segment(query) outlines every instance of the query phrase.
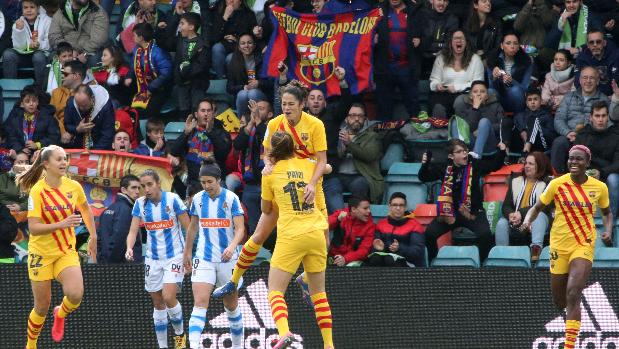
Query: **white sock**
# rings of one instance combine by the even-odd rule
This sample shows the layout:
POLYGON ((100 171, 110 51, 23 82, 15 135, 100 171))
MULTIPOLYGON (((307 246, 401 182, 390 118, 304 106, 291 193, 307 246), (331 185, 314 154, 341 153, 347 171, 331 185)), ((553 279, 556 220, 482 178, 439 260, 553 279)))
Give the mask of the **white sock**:
POLYGON ((239 306, 233 311, 226 308, 225 309, 229 322, 230 327, 230 331, 232 343, 232 349, 242 349, 244 341, 244 333, 243 318, 242 313, 239 306))
POLYGON ((154 323, 157 340, 160 348, 168 348, 167 334, 168 326, 168 315, 166 310, 160 310, 154 309, 153 316, 154 323))
POLYGON ((194 307, 189 321, 189 338, 190 348, 195 349, 200 347, 200 342, 201 335, 204 329, 207 319, 206 315, 208 309, 199 307, 194 307))
POLYGON ((183 323, 182 308, 180 302, 177 302, 177 305, 172 308, 168 308, 167 310, 167 314, 168 314, 176 335, 182 335, 184 332, 183 323))

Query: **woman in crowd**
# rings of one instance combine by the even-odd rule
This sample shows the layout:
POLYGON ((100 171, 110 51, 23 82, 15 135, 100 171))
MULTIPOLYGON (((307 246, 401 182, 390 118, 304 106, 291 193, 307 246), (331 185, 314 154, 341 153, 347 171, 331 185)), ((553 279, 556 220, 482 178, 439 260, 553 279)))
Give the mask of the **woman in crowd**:
POLYGON ((550 162, 545 154, 535 151, 526 156, 523 173, 510 177, 507 194, 503 202, 502 209, 503 216, 499 220, 496 227, 495 240, 497 246, 522 245, 531 245, 531 260, 534 262, 538 260, 549 225, 550 219, 547 212, 541 212, 532 224, 530 231, 523 232, 520 227, 527 212, 536 202, 548 183, 551 172, 550 162))
POLYGON ((501 22, 494 19, 490 14, 492 9, 491 0, 473 0, 471 4, 468 20, 465 26, 468 38, 474 52, 481 56, 483 60, 496 52, 501 40, 501 22))
POLYGON ((555 53, 553 62, 550 67, 551 70, 546 75, 544 84, 542 90, 542 103, 550 108, 554 114, 557 109, 564 96, 574 88, 574 73, 573 56, 567 49, 561 49, 555 53))
POLYGON ((16 176, 22 173, 30 163, 28 154, 22 152, 18 152, 13 163, 13 167, 7 172, 0 172, 0 206, 6 206, 11 212, 23 211, 27 211, 28 194, 20 191, 15 182, 16 176))
POLYGON ((128 65, 124 62, 121 51, 116 47, 111 45, 105 47, 103 50, 101 60, 102 65, 97 69, 93 67, 93 74, 98 84, 106 88, 110 95, 114 108, 129 105, 131 99, 132 91, 125 85, 125 81, 128 77, 129 71, 128 65))
POLYGON ((440 54, 436 57, 430 78, 430 87, 431 91, 429 101, 433 116, 438 117, 449 118, 453 113, 453 105, 456 98, 470 88, 473 81, 479 80, 483 80, 484 72, 483 64, 479 56, 473 52, 467 41, 465 34, 462 30, 456 30, 451 36, 449 44, 443 48, 440 54))

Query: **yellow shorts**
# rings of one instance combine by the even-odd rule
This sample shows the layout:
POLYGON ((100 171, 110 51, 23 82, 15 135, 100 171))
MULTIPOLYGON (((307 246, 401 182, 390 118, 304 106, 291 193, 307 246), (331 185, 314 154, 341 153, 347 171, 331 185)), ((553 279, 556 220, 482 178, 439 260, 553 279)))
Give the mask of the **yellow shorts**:
POLYGON ((327 255, 326 243, 324 230, 317 230, 317 231, 290 237, 285 236, 281 237, 278 235, 273 255, 270 263, 272 267, 294 274, 302 261, 304 270, 311 273, 323 272, 326 269, 327 255))
POLYGON ((576 258, 582 258, 593 262, 594 252, 594 246, 579 246, 571 250, 560 250, 550 247, 550 272, 553 274, 569 274, 569 266, 572 260, 576 258))
POLYGON ((33 253, 29 253, 28 258, 28 266, 29 278, 33 281, 44 281, 57 279, 59 275, 65 268, 75 266, 79 267, 80 263, 79 254, 75 251, 70 251, 66 254, 61 256, 49 257, 33 253))

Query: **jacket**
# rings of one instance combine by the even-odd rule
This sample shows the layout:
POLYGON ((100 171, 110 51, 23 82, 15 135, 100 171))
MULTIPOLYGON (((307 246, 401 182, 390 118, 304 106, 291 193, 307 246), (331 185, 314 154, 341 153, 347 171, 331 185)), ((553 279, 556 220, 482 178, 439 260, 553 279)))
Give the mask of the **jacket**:
POLYGON ((3 222, 0 225, 0 258, 11 258, 15 256, 15 251, 12 244, 17 235, 17 223, 15 219, 11 214, 10 210, 4 205, 0 205, 0 222, 3 222))
POLYGON ((4 205, 15 203, 20 205, 20 211, 27 211, 28 195, 27 193, 22 193, 15 183, 16 175, 12 172, 8 172, 0 173, 0 206, 6 206, 4 205))
MULTIPOLYGON (((376 29, 376 35, 378 35, 378 40, 374 48, 374 63, 373 67, 375 75, 385 75, 389 73, 389 19, 388 14, 392 11, 388 2, 386 1, 382 3, 381 7, 383 11, 383 16, 378 23, 376 29)), ((412 44, 413 34, 413 28, 416 24, 413 19, 420 6, 411 2, 410 0, 403 0, 404 4, 406 4, 407 24, 407 37, 406 42, 409 43, 408 48, 409 72, 412 75, 415 71, 415 64, 417 61, 415 58, 415 51, 412 44)))
MULTIPOLYGON (((508 190, 502 205, 502 216, 507 219, 509 218, 509 214, 519 211, 523 220, 531 207, 535 204, 547 185, 549 179, 547 178, 541 180, 533 187, 533 191, 531 192, 529 202, 524 204, 524 208, 515 207, 518 203, 516 202, 519 195, 525 184, 525 178, 519 173, 510 175, 508 182, 508 190)), ((551 205, 549 205, 543 210, 547 213, 549 213, 551 205)), ((519 206, 523 206, 521 202, 519 206)))
POLYGON ((457 17, 448 11, 441 13, 425 7, 416 13, 416 19, 417 25, 413 26, 413 38, 421 38, 420 49, 423 57, 434 57, 444 48, 451 34, 458 28, 459 24, 457 17))
MULTIPOLYGON (((169 12, 163 16, 166 26, 164 30, 155 30, 155 38, 159 46, 169 52, 175 52, 177 46, 177 42, 180 38, 180 34, 178 30, 180 19, 180 15, 176 14, 174 6, 172 7, 169 12)), ((210 21, 209 3, 202 0, 197 1, 193 0, 190 6, 190 11, 199 14, 201 18, 199 35, 204 41, 208 45, 207 25, 210 21)))
MULTIPOLYGON (((555 130, 558 134, 564 136, 571 132, 576 130, 577 125, 586 125, 589 121, 588 116, 591 110, 591 106, 593 102, 600 100, 608 102, 608 98, 598 90, 586 103, 580 89, 578 89, 565 95, 555 114, 554 122, 555 130)), ((613 111, 613 106, 608 111, 613 111)), ((611 120, 613 118, 611 113, 611 120)))
POLYGON ((260 152, 263 148, 262 144, 267 129, 268 119, 256 126, 255 138, 251 149, 249 149, 249 143, 250 137, 243 128, 239 131, 237 136, 233 142, 234 149, 241 152, 239 159, 241 174, 245 173, 244 166, 246 159, 249 155, 250 151, 252 154, 252 164, 251 164, 253 179, 249 180, 245 179, 245 182, 251 184, 260 185, 262 173, 261 172, 264 166, 259 167, 260 156, 260 152))
MULTIPOLYGON (((241 67, 236 67, 232 64, 234 60, 228 65, 228 77, 226 89, 229 94, 235 96, 242 90, 249 80, 244 62, 241 67), (238 71, 233 72, 233 69, 238 71)), ((256 79, 258 80, 258 89, 263 92, 272 90, 273 84, 273 79, 265 79, 259 78, 259 75, 262 70, 263 62, 263 55, 256 49, 253 54, 254 58, 256 79)))
MULTIPOLYGON (((180 156, 185 157, 187 165, 189 179, 195 180, 199 180, 199 174, 202 158, 198 151, 191 146, 192 139, 197 138, 198 130, 194 129, 189 135, 183 133, 173 142, 171 142, 170 153, 174 156, 180 156)), ((212 130, 209 132, 204 131, 206 136, 213 146, 213 155, 222 172, 222 176, 225 176, 226 161, 232 145, 230 134, 224 129, 223 124, 220 120, 215 119, 212 130)))
POLYGON ((538 51, 544 47, 544 39, 553 22, 554 17, 552 12, 546 4, 546 0, 534 0, 533 5, 527 2, 518 13, 513 24, 514 28, 519 34, 519 40, 521 44, 534 46, 538 51))
POLYGON ((489 94, 487 101, 480 106, 477 110, 473 109, 472 102, 470 95, 466 93, 463 97, 464 103, 455 103, 455 114, 466 120, 469 125, 471 134, 477 129, 479 122, 482 118, 488 118, 491 123, 496 134, 499 134, 501 121, 504 117, 504 112, 502 107, 497 98, 494 94, 489 94))
MULTIPOLYGON (((54 116, 54 107, 50 105, 40 105, 39 115, 36 120, 33 138, 33 142, 40 142, 41 147, 60 143, 60 133, 58 123, 54 116)), ((24 116, 24 110, 16 105, 10 113, 6 121, 4 126, 7 133, 7 142, 10 148, 15 150, 16 152, 22 150, 25 146, 25 135, 23 130, 24 116)))
MULTIPOLYGON (((556 50, 559 48, 561 37, 563 33, 564 27, 560 26, 560 17, 555 15, 549 31, 546 36, 545 41, 545 47, 556 50)), ((604 33, 604 28, 600 22, 599 18, 589 10, 587 20, 587 31, 590 32, 593 30, 600 30, 604 33)), ((580 14, 580 8, 574 15, 570 16, 568 20, 570 25, 575 29, 571 30, 572 34, 572 44, 568 47, 574 47, 573 43, 577 40, 575 34, 580 14)))
POLYGON ((611 83, 613 79, 619 78, 619 50, 612 41, 608 40, 602 56, 599 60, 593 56, 591 51, 588 47, 584 47, 582 51, 578 55, 576 59, 574 73, 575 73, 574 84, 575 88, 580 88, 579 78, 581 69, 587 66, 591 66, 596 68, 600 75, 600 78, 598 88, 602 93, 608 96, 613 94, 611 83))
POLYGON ((95 54, 98 50, 102 48, 108 40, 109 20, 105 11, 92 0, 90 0, 84 13, 79 18, 75 26, 69 19, 66 8, 66 3, 72 0, 64 0, 59 5, 59 7, 52 19, 49 34, 49 40, 52 48, 54 48, 61 42, 65 41, 71 44, 74 49, 78 51, 84 51, 91 54, 95 54))
MULTIPOLYGON (((32 32, 26 20, 22 15, 21 19, 24 21, 24 27, 20 30, 16 28, 16 24, 14 22, 12 29, 12 37, 13 49, 24 54, 27 48, 31 47, 32 39, 32 32)), ((49 33, 52 20, 46 13, 40 13, 35 20, 34 28, 38 33, 39 50, 45 51, 50 50, 49 33)))
MULTIPOLYGON (((148 83, 147 89, 151 92, 156 92, 161 89, 165 89, 167 84, 173 77, 173 70, 171 57, 166 51, 162 49, 155 43, 152 43, 151 62, 156 78, 148 83)), ((131 71, 130 76, 135 82, 135 56, 138 48, 137 44, 132 53, 131 66, 131 71)))
POLYGON ((52 90, 50 103, 55 109, 54 116, 57 120, 61 135, 66 131, 64 123, 64 118, 65 108, 67 104, 68 99, 72 96, 72 92, 66 87, 61 86, 52 90))
POLYGON ((609 122, 609 126, 603 130, 596 130, 589 124, 577 134, 575 144, 581 144, 586 146, 591 150, 592 158, 590 167, 600 171, 600 180, 604 180, 612 173, 619 173, 619 128, 615 125, 609 122))
MULTIPOLYGON (((92 143, 91 149, 96 150, 111 150, 112 145, 115 132, 115 115, 109 94, 103 87, 96 85, 92 85, 91 88, 95 96, 95 104, 89 120, 96 124, 91 131, 92 143)), ((84 148, 84 134, 78 133, 76 129, 82 118, 82 116, 74 100, 74 97, 69 97, 65 108, 64 121, 66 131, 70 133, 74 136, 71 147, 78 149, 84 148)))
POLYGON ((574 88, 574 80, 573 67, 566 68, 572 73, 565 77, 565 80, 560 81, 562 73, 556 71, 553 63, 551 66, 551 71, 546 74, 544 83, 541 94, 542 102, 547 105, 551 106, 555 108, 559 106, 564 96, 574 88))
MULTIPOLYGON (((115 34, 119 35, 120 33, 132 24, 136 22, 136 16, 140 8, 137 0, 135 0, 125 9, 121 11, 115 30, 115 34)), ((155 9, 156 22, 153 28, 155 32, 155 38, 162 30, 157 26, 161 22, 167 22, 166 14, 162 11, 156 6, 155 9)), ((174 11, 174 8, 171 9, 174 11)))
MULTIPOLYGON (((132 219, 133 201, 129 199, 126 195, 119 193, 114 203, 107 207, 100 217, 97 235, 97 259, 98 263, 125 263, 126 241, 132 219)), ((142 246, 141 239, 138 238, 133 250, 134 252, 134 260, 140 263, 142 254, 142 246)))
POLYGON ((511 70, 507 73, 512 76, 512 80, 511 85, 507 86, 505 85, 500 77, 495 79, 492 74, 492 70, 496 67, 502 70, 505 70, 505 57, 503 52, 500 50, 497 56, 489 55, 487 63, 487 70, 488 80, 490 83, 490 87, 500 91, 505 91, 505 90, 518 85, 524 92, 528 89, 533 71, 534 66, 530 58, 521 47, 517 52, 511 70))
POLYGON ((209 72, 211 59, 210 50, 202 37, 198 36, 190 41, 195 43, 195 47, 192 49, 191 56, 187 57, 188 46, 190 42, 188 39, 179 37, 177 44, 174 66, 175 85, 180 86, 188 85, 192 88, 207 91, 210 84, 210 74, 209 72), (182 65, 183 62, 187 62, 189 64, 182 65))
POLYGON ((388 246, 392 244, 395 239, 399 244, 399 249, 394 253, 405 258, 408 263, 413 264, 417 267, 425 267, 425 241, 424 228, 413 218, 409 218, 405 217, 399 221, 389 217, 380 220, 377 224, 374 239, 380 239, 384 244, 385 248, 384 252, 389 252, 388 246))
POLYGON ((132 151, 133 154, 154 157, 165 157, 165 144, 164 146, 161 150, 157 151, 154 150, 155 144, 152 144, 151 140, 147 138, 144 140, 134 149, 132 151))
POLYGON ((382 142, 378 134, 374 131, 372 126, 367 125, 355 135, 350 143, 346 147, 346 152, 352 154, 352 160, 356 170, 367 180, 370 190, 370 201, 373 203, 381 203, 384 190, 384 181, 380 169, 380 162, 382 155, 382 142))
POLYGON ((333 232, 334 236, 329 249, 329 256, 341 255, 345 259, 345 263, 349 263, 355 261, 365 261, 371 249, 373 239, 375 232, 375 225, 371 216, 364 222, 353 217, 348 208, 341 210, 337 210, 328 217, 329 226, 329 230, 333 232), (348 212, 347 216, 339 223, 338 217, 341 212, 348 212))
MULTIPOLYGON (((208 41, 211 45, 221 42, 226 49, 226 52, 232 52, 237 45, 237 42, 229 42, 223 38, 227 35, 233 35, 237 37, 237 39, 243 34, 253 32, 253 28, 257 25, 256 17, 253 12, 244 5, 241 5, 241 7, 234 11, 227 21, 224 21, 223 16, 223 6, 217 6, 212 10, 210 15, 211 21, 207 23, 208 41)), ((221 5, 226 5, 223 1, 221 5)))
POLYGON ((514 119, 514 123, 518 132, 525 131, 527 132, 528 139, 525 141, 534 144, 536 149, 543 149, 543 151, 549 150, 554 140, 557 136, 554 127, 554 120, 548 109, 543 107, 535 111, 532 111, 527 108, 524 112, 517 113, 514 119))
POLYGON ((499 49, 502 38, 502 29, 500 21, 497 20, 492 24, 485 23, 477 32, 472 32, 467 29, 466 31, 467 41, 467 45, 471 45, 471 47, 476 54, 480 50, 483 52, 481 56, 482 60, 484 60, 491 56, 496 55, 499 49))

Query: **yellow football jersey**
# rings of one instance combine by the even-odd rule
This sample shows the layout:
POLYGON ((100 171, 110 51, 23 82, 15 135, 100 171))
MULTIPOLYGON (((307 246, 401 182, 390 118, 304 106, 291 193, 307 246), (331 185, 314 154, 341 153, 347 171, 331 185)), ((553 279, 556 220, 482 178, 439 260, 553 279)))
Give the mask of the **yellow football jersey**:
POLYGON ((300 159, 295 157, 287 160, 278 161, 275 165, 271 174, 262 177, 262 199, 276 202, 279 208, 279 217, 277 223, 277 228, 278 236, 292 236, 312 232, 318 230, 324 230, 328 227, 326 219, 315 205, 315 203, 308 204, 303 201, 304 189, 305 185, 309 183, 315 167, 315 163, 308 159, 300 159))
MULTIPOLYGON (((30 190, 28 202, 28 217, 35 217, 40 218, 42 223, 49 224, 58 223, 76 211, 76 207, 86 202, 86 197, 83 189, 79 183, 66 177, 62 177, 61 185, 57 188, 52 188, 46 183, 44 179, 40 179, 30 190)), ((71 250, 76 251, 76 245, 75 232, 73 227, 69 228, 59 229, 47 234, 41 235, 31 235, 29 239, 28 248, 29 252, 45 256, 60 256, 65 254, 71 250)))
POLYGON ((271 135, 277 131, 284 131, 288 133, 292 136, 295 146, 295 156, 302 158, 315 158, 315 154, 320 151, 327 151, 326 133, 324 125, 321 120, 309 114, 302 112, 300 121, 294 127, 289 124, 283 113, 269 121, 263 143, 265 150, 270 149, 271 135))
POLYGON ((570 250, 579 246, 594 246, 597 235, 593 216, 597 206, 604 208, 609 207, 609 197, 607 185, 592 177, 588 177, 587 181, 581 185, 574 183, 571 178, 570 174, 566 174, 551 181, 540 197, 542 204, 549 205, 553 200, 555 204, 555 218, 551 229, 550 246, 559 250, 570 250))

